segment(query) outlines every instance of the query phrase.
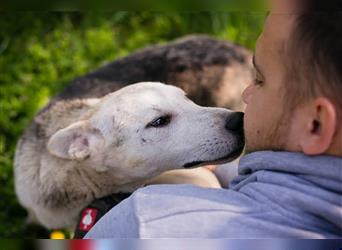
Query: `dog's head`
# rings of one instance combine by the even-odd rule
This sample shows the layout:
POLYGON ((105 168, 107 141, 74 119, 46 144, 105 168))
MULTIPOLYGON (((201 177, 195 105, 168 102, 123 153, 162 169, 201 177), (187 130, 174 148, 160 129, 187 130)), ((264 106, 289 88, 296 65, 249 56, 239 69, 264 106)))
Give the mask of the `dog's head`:
POLYGON ((50 153, 60 158, 78 161, 95 168, 99 171, 114 171, 120 176, 130 179, 136 179, 149 178, 171 169, 188 168, 206 164, 232 160, 241 154, 244 145, 243 128, 243 113, 235 113, 225 109, 202 107, 197 105, 187 98, 182 90, 173 86, 150 82, 131 85, 102 98, 94 108, 93 113, 89 119, 77 122, 55 133, 48 142, 48 149, 50 153))

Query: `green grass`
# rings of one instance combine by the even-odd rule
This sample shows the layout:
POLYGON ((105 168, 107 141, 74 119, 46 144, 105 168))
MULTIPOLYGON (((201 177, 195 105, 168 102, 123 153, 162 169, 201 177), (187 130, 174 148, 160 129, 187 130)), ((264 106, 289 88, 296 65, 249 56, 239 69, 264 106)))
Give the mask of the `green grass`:
POLYGON ((260 32, 265 15, 261 13, 243 12, 176 12, 172 13, 144 12, 87 12, 83 13, 31 12, 17 12, 13 13, 1 13, 0 19, 0 165, 0 237, 43 237, 47 235, 38 228, 29 228, 24 224, 25 211, 19 206, 15 197, 13 182, 13 157, 17 140, 36 112, 48 102, 50 97, 54 95, 70 82, 74 78, 95 69, 105 63, 124 56, 137 49, 153 44, 166 42, 188 34, 197 33, 206 33, 218 38, 230 40, 251 49, 255 47, 255 40, 260 32))

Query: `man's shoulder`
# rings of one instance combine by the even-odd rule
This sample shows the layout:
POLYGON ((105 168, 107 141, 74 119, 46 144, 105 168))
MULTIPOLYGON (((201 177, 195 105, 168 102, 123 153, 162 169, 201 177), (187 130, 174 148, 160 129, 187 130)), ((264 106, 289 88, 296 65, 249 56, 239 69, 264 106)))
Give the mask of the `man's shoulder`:
POLYGON ((255 210, 256 201, 238 192, 227 189, 223 189, 203 188, 191 185, 152 185, 140 189, 132 194, 131 201, 134 205, 135 211, 139 216, 142 221, 146 220, 150 220, 158 217, 175 215, 179 213, 194 213, 205 210, 209 212, 219 210, 221 211, 226 209, 231 210, 233 206, 241 208, 254 207, 255 210))
POLYGON ((135 222, 134 227, 138 228, 139 237, 211 237, 238 236, 247 229, 247 233, 253 234, 256 229, 255 225, 266 219, 266 214, 271 211, 265 205, 258 202, 239 192, 227 189, 222 189, 202 188, 190 185, 153 185, 137 190, 127 201, 127 205, 124 209, 129 211, 129 215, 135 217, 135 222), (235 232, 234 231, 237 226, 241 228, 235 232), (263 219, 261 220, 257 215, 259 214, 263 219), (244 224, 247 226, 240 226, 244 224))
POLYGON ((139 189, 133 193, 132 198, 140 201, 147 200, 154 200, 157 198, 161 199, 164 201, 171 199, 185 199, 208 200, 222 200, 225 196, 230 195, 238 195, 237 192, 228 189, 220 188, 207 188, 199 187, 194 185, 186 184, 159 184, 157 185, 150 185, 139 189))

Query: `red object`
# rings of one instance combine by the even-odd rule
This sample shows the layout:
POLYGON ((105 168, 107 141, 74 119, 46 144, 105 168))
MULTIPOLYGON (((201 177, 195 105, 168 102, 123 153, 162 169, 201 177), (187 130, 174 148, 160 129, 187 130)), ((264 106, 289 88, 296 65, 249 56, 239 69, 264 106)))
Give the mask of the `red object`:
POLYGON ((70 240, 69 243, 69 250, 94 250, 95 248, 95 241, 91 240, 70 240))
POLYGON ((79 229, 82 231, 84 231, 88 232, 92 227, 95 224, 96 220, 96 215, 97 217, 98 210, 93 208, 85 208, 87 209, 83 210, 81 218, 79 225, 79 229))

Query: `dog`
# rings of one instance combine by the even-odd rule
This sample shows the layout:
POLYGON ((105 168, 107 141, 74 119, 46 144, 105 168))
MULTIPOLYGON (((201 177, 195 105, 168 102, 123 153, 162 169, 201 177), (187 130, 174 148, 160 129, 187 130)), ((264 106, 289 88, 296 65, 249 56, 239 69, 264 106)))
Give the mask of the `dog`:
MULTIPOLYGON (((216 40, 204 37, 191 37, 163 46, 145 50, 106 66, 88 75, 77 79, 39 112, 18 142, 15 158, 15 188, 19 201, 29 212, 30 217, 48 228, 69 228, 74 227, 80 211, 95 199, 117 192, 132 192, 147 183, 153 178, 168 170, 192 168, 211 163, 227 162, 234 159, 243 151, 242 114, 222 108, 202 107, 191 101, 179 87, 148 81, 155 80, 148 67, 153 67, 150 62, 165 57, 169 53, 177 54, 183 51, 193 51, 192 42, 201 46, 206 43, 212 44, 206 51, 214 45, 216 40), (133 85, 133 80, 144 81, 133 85), (123 74, 130 69, 132 74, 123 74)), ((221 82, 226 72, 238 67, 244 78, 250 66, 244 61, 236 62, 225 60, 226 64, 212 56, 212 61, 219 65, 206 64, 205 58, 198 67, 182 68, 177 74, 172 70, 162 72, 167 79, 179 79, 178 84, 184 84, 183 78, 187 78, 193 89, 195 81, 189 76, 197 72, 203 78, 196 77, 199 89, 205 89, 211 94, 201 95, 201 100, 209 103, 218 98, 210 99, 218 89, 207 89, 198 83, 209 83, 213 73, 208 73, 211 69, 218 74, 217 67, 228 68, 219 71, 222 75, 215 76, 216 82, 221 82)), ((241 47, 241 59, 247 54, 241 47)), ((163 74, 155 77, 161 79, 163 74)), ((161 65, 155 62, 156 67, 161 65)), ((234 53, 239 54, 235 48, 234 53)))

